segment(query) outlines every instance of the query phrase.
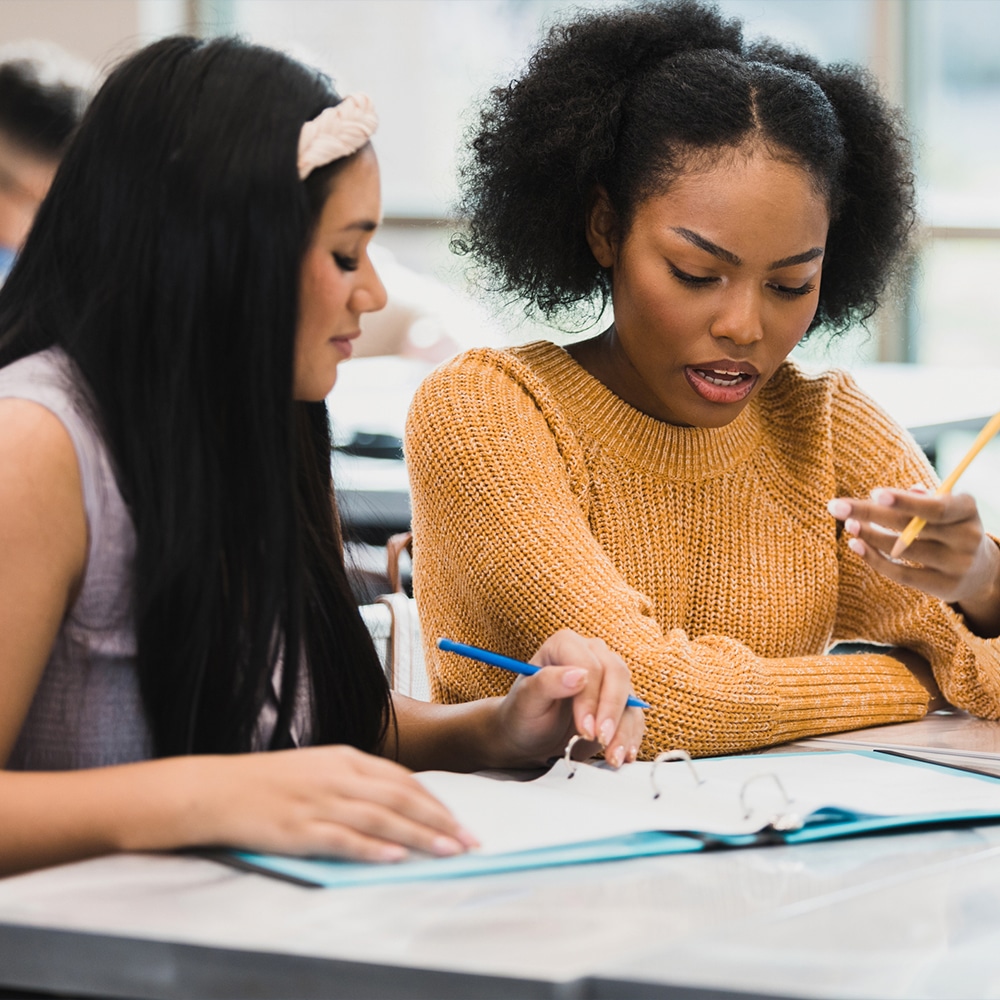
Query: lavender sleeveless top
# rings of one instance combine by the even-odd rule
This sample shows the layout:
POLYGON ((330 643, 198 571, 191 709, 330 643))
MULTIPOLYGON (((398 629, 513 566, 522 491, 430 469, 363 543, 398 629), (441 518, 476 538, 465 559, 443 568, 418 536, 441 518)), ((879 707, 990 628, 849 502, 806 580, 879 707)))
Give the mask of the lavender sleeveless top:
MULTIPOLYGON (((136 662, 136 641, 132 605, 132 575, 136 541, 133 522, 119 490, 110 458, 74 364, 60 348, 52 348, 20 360, 0 370, 0 398, 19 398, 42 404, 62 422, 73 443, 79 467, 88 532, 87 563, 79 595, 65 617, 25 721, 7 765, 10 770, 65 770, 131 762, 152 757, 152 739, 140 694, 136 662)), ((274 692, 263 709, 253 741, 255 749, 268 746, 278 709, 274 692)), ((291 735, 294 743, 308 742, 308 691, 298 697, 291 735)), ((280 664, 275 679, 280 682, 280 664)))

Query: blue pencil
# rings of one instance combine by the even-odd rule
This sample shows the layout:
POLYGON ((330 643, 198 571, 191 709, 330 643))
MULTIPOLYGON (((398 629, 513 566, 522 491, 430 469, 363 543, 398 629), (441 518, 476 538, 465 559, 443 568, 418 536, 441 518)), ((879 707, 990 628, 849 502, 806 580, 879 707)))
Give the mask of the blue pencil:
MULTIPOLYGON (((529 676, 537 673, 540 668, 534 665, 493 652, 476 647, 452 641, 446 638, 439 638, 437 642, 438 649, 444 650, 518 674, 529 676)), ((631 694, 627 700, 627 705, 647 709, 650 705, 631 694)))

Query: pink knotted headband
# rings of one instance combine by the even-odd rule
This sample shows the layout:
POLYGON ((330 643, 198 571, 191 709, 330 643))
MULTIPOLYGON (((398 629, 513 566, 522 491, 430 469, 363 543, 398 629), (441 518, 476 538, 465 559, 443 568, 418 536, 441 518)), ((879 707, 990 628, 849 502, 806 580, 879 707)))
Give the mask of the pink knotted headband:
POLYGON ((305 180, 313 170, 354 153, 366 144, 377 128, 378 120, 371 100, 366 94, 351 94, 335 107, 327 108, 316 117, 302 126, 298 147, 298 172, 301 180, 305 180))

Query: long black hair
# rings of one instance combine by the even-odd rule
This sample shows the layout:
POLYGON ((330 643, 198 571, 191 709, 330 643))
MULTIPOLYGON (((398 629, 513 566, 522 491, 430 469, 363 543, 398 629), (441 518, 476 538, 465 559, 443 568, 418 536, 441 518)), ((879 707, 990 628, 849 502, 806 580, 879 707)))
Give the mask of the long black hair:
POLYGON ((282 662, 280 705, 271 747, 287 745, 298 684, 310 685, 312 742, 343 742, 374 751, 383 740, 391 711, 387 683, 346 581, 330 471, 331 436, 325 404, 292 401, 300 263, 341 160, 299 181, 296 162, 300 125, 340 100, 325 77, 276 52, 233 39, 172 37, 145 48, 117 67, 91 103, 0 299, 0 365, 55 344, 64 349, 82 374, 137 532, 134 586, 139 676, 157 754, 248 750, 276 665, 282 662))
POLYGON ((610 273, 597 265, 586 238, 586 218, 596 185, 606 190, 624 236, 637 205, 650 194, 661 192, 689 166, 703 166, 722 151, 757 142, 772 155, 804 167, 827 199, 832 216, 817 311, 812 326, 840 330, 871 317, 893 272, 904 259, 914 219, 914 187, 908 138, 898 113, 881 98, 873 80, 858 66, 827 65, 771 42, 745 43, 739 21, 722 18, 715 8, 689 0, 679 0, 588 13, 553 27, 520 78, 491 92, 472 131, 462 174, 463 195, 458 214, 468 220, 468 231, 452 240, 454 250, 473 254, 486 268, 495 291, 521 296, 549 319, 572 309, 597 319, 610 295, 610 273))

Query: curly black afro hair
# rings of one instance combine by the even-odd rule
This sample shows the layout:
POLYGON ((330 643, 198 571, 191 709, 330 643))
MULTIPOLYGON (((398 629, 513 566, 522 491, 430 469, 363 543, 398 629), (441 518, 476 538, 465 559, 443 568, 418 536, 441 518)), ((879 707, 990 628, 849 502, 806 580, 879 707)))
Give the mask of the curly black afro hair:
POLYGON ((598 317, 610 296, 610 273, 595 262, 584 233, 595 186, 604 187, 625 233, 642 199, 663 190, 689 165, 753 141, 807 170, 829 201, 831 220, 818 308, 811 327, 838 332, 871 317, 891 278, 905 259, 915 215, 910 145, 899 113, 882 99, 872 78, 862 68, 848 64, 828 65, 769 41, 745 43, 740 24, 693 0, 678 0, 588 13, 552 28, 520 79, 492 90, 481 111, 461 172, 462 194, 459 210, 469 228, 451 241, 457 253, 470 253, 486 269, 493 291, 521 298, 550 321, 576 314, 598 317))

